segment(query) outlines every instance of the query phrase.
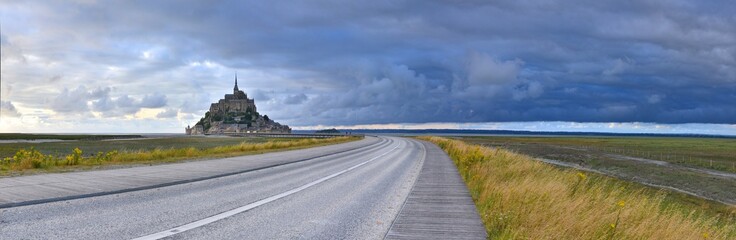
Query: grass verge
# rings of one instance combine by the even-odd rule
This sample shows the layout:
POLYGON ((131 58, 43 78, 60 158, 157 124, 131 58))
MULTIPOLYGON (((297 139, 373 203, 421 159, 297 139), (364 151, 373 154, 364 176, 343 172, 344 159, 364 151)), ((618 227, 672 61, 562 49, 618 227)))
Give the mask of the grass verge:
POLYGON ((239 144, 202 148, 191 147, 181 148, 157 148, 152 150, 122 151, 113 150, 85 156, 82 150, 74 147, 71 154, 64 156, 58 156, 51 154, 45 154, 33 148, 18 150, 13 157, 6 157, 0 161, 0 175, 15 175, 27 173, 52 172, 82 169, 108 165, 131 164, 129 163, 146 164, 172 162, 190 159, 227 157, 276 151, 298 149, 346 142, 361 139, 357 137, 345 137, 339 137, 319 139, 311 138, 306 139, 272 140, 260 143, 243 142, 239 144))
POLYGON ((732 177, 736 170, 736 154, 736 139, 716 138, 680 138, 658 137, 521 137, 495 136, 473 136, 457 138, 463 142, 491 147, 498 147, 534 157, 568 163, 601 172, 609 176, 624 180, 670 187, 688 192, 694 195, 736 205, 736 178, 732 177), (711 161, 715 164, 711 167, 703 163, 711 161), (690 159, 692 157, 692 162, 682 162, 681 159, 690 159), (700 161, 697 156, 710 160, 700 161), (666 151, 665 158, 659 158, 666 151), (670 153, 672 158, 666 158, 670 153))
POLYGON ((676 193, 659 190, 605 176, 554 167, 534 160, 528 156, 497 148, 490 148, 439 137, 419 137, 439 145, 452 158, 468 187, 491 239, 736 239, 736 208, 687 197, 676 193))

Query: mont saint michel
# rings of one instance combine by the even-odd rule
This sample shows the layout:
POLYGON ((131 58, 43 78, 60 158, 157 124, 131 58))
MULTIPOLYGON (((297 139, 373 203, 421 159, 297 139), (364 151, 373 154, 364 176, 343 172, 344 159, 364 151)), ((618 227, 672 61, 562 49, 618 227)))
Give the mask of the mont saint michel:
POLYGON ((257 108, 253 99, 248 98, 247 94, 238 88, 237 79, 236 74, 234 88, 232 94, 227 94, 217 102, 211 103, 209 111, 192 127, 187 126, 185 130, 187 135, 221 134, 238 133, 291 133, 291 128, 286 125, 282 125, 272 120, 266 115, 261 115, 257 112, 257 108))

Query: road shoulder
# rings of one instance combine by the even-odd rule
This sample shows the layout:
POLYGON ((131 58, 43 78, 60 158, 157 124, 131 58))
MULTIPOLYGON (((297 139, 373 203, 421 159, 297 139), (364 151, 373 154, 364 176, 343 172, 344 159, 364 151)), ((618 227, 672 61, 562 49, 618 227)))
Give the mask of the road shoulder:
POLYGON ((486 239, 486 231, 466 186, 452 161, 445 152, 435 145, 424 141, 420 141, 426 149, 427 156, 418 178, 398 216, 394 221, 385 239, 486 239))

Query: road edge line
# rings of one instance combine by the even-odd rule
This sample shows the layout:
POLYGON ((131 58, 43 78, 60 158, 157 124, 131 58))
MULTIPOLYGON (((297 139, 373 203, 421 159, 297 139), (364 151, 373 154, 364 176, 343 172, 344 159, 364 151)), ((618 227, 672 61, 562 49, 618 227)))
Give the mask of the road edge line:
POLYGON ((222 220, 234 215, 245 212, 260 206, 299 192, 318 184, 341 175, 371 162, 393 151, 399 147, 399 144, 393 148, 381 154, 361 163, 355 165, 351 167, 332 174, 279 194, 274 195, 240 207, 226 211, 221 213, 176 227, 140 237, 135 238, 132 240, 155 240, 171 236, 177 234, 200 227, 222 220))

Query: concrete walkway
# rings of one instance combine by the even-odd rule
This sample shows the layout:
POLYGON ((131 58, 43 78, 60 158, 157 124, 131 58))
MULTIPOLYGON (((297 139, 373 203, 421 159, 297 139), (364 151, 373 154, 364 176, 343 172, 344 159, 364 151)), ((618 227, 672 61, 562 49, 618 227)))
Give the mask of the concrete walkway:
POLYGON ((351 151, 365 151, 385 140, 372 137, 367 137, 361 141, 297 150, 202 161, 197 161, 180 163, 106 170, 34 175, 16 177, 0 178, 0 208, 4 208, 110 194, 161 187, 241 173, 296 162, 308 160, 323 156, 340 154, 351 151))
POLYGON ((427 153, 421 172, 399 215, 394 221, 385 239, 486 239, 487 234, 467 188, 458 172, 456 167, 447 154, 434 144, 422 141, 427 153))

